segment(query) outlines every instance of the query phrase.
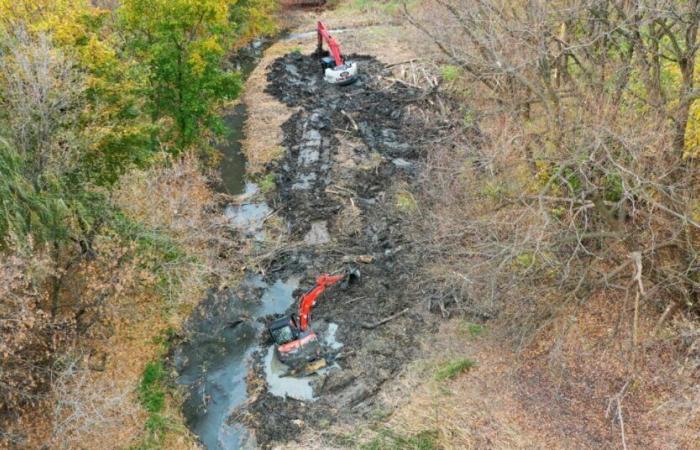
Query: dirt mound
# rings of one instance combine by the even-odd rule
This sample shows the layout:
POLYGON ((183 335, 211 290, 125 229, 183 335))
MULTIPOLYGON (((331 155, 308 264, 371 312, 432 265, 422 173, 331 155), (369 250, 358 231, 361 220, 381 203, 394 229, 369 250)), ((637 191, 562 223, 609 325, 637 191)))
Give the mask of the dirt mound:
MULTIPOLYGON (((266 447, 273 442, 294 439, 300 428, 309 426, 319 430, 337 420, 351 422, 359 416, 367 417, 377 412, 376 393, 413 356, 416 334, 430 332, 433 318, 423 313, 425 307, 410 287, 416 259, 401 225, 403 218, 397 210, 397 185, 408 186, 420 171, 424 145, 440 133, 449 133, 449 126, 438 131, 426 117, 431 115, 430 93, 399 82, 385 80, 388 72, 384 65, 371 57, 355 55, 349 58, 359 64, 359 80, 351 86, 339 87, 324 83, 317 57, 292 53, 277 59, 270 67, 268 92, 289 106, 300 108, 283 126, 286 157, 273 169, 277 174, 277 188, 274 206, 280 209, 287 222, 291 244, 268 261, 269 270, 277 276, 302 275, 301 287, 310 287, 317 273, 339 269, 351 261, 361 267, 363 283, 347 291, 333 290, 314 309, 314 320, 338 324, 337 339, 345 345, 341 351, 326 355, 337 364, 313 383, 316 401, 303 403, 269 394, 265 382, 260 351, 249 384, 251 401, 244 416, 249 426, 255 429, 258 443, 266 447)), ((410 202, 404 209, 411 210, 410 202)))

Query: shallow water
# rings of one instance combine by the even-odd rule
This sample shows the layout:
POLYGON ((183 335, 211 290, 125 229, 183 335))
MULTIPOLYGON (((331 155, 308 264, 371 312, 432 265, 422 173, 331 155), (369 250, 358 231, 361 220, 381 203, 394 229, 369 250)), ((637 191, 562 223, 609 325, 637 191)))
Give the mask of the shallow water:
POLYGON ((338 325, 334 323, 329 323, 327 332, 325 333, 324 338, 325 344, 332 350, 340 350, 344 344, 336 339, 336 335, 338 327, 338 325))
POLYGON ((244 188, 242 192, 239 196, 241 203, 227 205, 224 210, 224 214, 228 219, 231 226, 240 232, 246 237, 252 238, 258 241, 263 241, 265 237, 264 228, 264 222, 272 211, 266 202, 253 200, 259 192, 258 186, 253 183, 244 183, 244 188))
POLYGON ((217 191, 233 195, 239 194, 244 191, 245 183, 246 165, 247 161, 241 150, 241 142, 244 137, 243 127, 247 118, 247 108, 244 103, 239 103, 225 114, 223 118, 224 123, 227 129, 227 135, 225 140, 216 147, 221 152, 221 159, 219 162, 220 179, 216 186, 217 191))
MULTIPOLYGON (((297 33, 291 33, 283 37, 284 40, 292 40, 303 39, 316 38, 317 34, 316 30, 312 31, 297 33)), ((352 30, 348 29, 331 29, 333 30, 328 30, 331 35, 344 33, 352 30)))
POLYGON ((274 395, 281 397, 288 397, 300 400, 310 401, 314 399, 313 394, 313 388, 311 384, 316 376, 300 377, 284 376, 290 369, 282 363, 276 358, 273 345, 268 350, 264 362, 265 375, 268 386, 268 391, 274 395))
POLYGON ((190 428, 198 437, 207 449, 255 448, 255 444, 244 428, 236 423, 228 424, 228 417, 247 400, 246 381, 251 356, 258 347, 260 333, 264 332, 264 325, 255 319, 271 314, 284 313, 294 300, 292 294, 298 285, 299 279, 277 280, 268 286, 257 276, 244 281, 254 287, 266 286, 260 302, 253 302, 231 296, 227 304, 213 312, 214 318, 202 321, 202 325, 188 344, 184 345, 176 355, 176 364, 179 368, 178 383, 188 386, 189 396, 184 405, 184 413, 190 428))
MULTIPOLYGON (((241 150, 241 143, 245 136, 244 126, 248 116, 246 105, 241 102, 225 112, 222 119, 226 127, 226 138, 216 146, 222 156, 219 162, 220 181, 215 185, 217 191, 233 195, 239 194, 244 191, 247 159, 241 150)), ((240 73, 242 79, 245 80, 256 67, 264 50, 272 41, 258 40, 250 46, 240 50, 233 58, 231 62, 234 69, 240 73)))

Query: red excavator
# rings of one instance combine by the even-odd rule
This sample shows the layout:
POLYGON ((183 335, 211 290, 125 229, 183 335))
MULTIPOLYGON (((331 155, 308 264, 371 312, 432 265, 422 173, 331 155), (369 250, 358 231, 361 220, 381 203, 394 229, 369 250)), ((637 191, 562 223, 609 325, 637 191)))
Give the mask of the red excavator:
POLYGON ((268 330, 276 346, 276 354, 279 360, 294 369, 300 368, 309 362, 319 359, 321 349, 316 333, 309 327, 311 311, 320 295, 328 288, 340 282, 346 286, 359 279, 361 273, 356 269, 350 269, 344 273, 335 275, 323 274, 317 277, 315 286, 300 297, 298 315, 292 315, 275 320, 268 326, 268 330))
POLYGON ((321 65, 324 72, 324 80, 332 84, 347 85, 357 81, 357 64, 344 58, 341 53, 339 44, 330 34, 325 25, 320 20, 317 24, 317 37, 318 41, 317 48, 317 53, 321 58, 321 65), (328 46, 327 52, 323 48, 324 40, 328 46))

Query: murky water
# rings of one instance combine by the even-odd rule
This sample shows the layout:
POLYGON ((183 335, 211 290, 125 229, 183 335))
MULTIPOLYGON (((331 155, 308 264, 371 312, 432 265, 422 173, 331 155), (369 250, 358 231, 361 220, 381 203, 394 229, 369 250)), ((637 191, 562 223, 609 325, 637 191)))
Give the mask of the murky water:
POLYGON ((253 288, 266 287, 259 302, 231 296, 211 313, 211 317, 201 321, 191 340, 176 351, 175 359, 179 374, 178 383, 188 386, 189 396, 184 405, 184 413, 190 428, 198 437, 206 449, 222 449, 255 448, 255 443, 243 427, 235 423, 228 424, 229 417, 247 398, 246 381, 251 355, 258 347, 260 334, 264 332, 264 325, 255 319, 272 314, 283 313, 294 302, 293 293, 298 285, 299 279, 278 280, 267 287, 259 277, 251 277, 244 282, 253 288))
MULTIPOLYGON (((315 374, 307 376, 289 376, 289 368, 278 360, 274 351, 274 347, 270 347, 268 350, 264 360, 264 367, 265 377, 268 387, 268 391, 275 396, 292 398, 305 401, 314 401, 313 388, 313 382, 321 376, 338 367, 335 363, 329 365, 318 370, 315 374)), ((337 341, 336 336, 338 325, 334 323, 329 323, 326 327, 322 325, 317 332, 325 347, 334 351, 340 350, 343 346, 342 342, 337 341)))
MULTIPOLYGON (((227 130, 226 138, 217 147, 221 154, 221 159, 219 163, 219 170, 221 177, 216 186, 217 191, 236 196, 245 190, 246 159, 241 150, 241 143, 244 137, 244 125, 247 118, 247 109, 245 103, 240 103, 224 113, 223 120, 227 130)), ((247 78, 257 65, 263 52, 272 41, 268 40, 259 40, 239 51, 233 58, 231 63, 240 74, 243 81, 247 78)))
POLYGON ((229 220, 230 225, 240 232, 246 237, 255 239, 259 241, 263 241, 265 237, 264 230, 264 222, 272 211, 265 201, 254 200, 259 190, 257 186, 253 183, 245 183, 245 187, 243 192, 239 197, 240 203, 232 204, 228 205, 224 210, 224 214, 229 220))
MULTIPOLYGON (((284 40, 294 40, 315 38, 317 35, 317 30, 312 31, 297 33, 291 33, 283 37, 284 40)), ((331 35, 344 33, 353 30, 345 29, 332 29, 328 31, 331 35)))
POLYGON ((268 391, 277 396, 294 398, 300 400, 313 400, 313 388, 311 383, 315 378, 314 376, 300 377, 285 376, 290 369, 282 363, 276 358, 273 345, 268 350, 264 360, 266 380, 268 384, 268 391))
POLYGON ((219 170, 221 178, 216 187, 218 191, 233 195, 239 194, 244 191, 245 184, 246 164, 246 159, 241 150, 241 142, 244 136, 243 130, 244 124, 247 119, 247 109, 244 103, 239 103, 226 113, 223 119, 227 129, 227 138, 217 147, 221 154, 221 159, 219 163, 219 170))
POLYGON ((336 335, 338 327, 338 325, 334 323, 329 323, 327 331, 324 336, 325 344, 332 350, 340 350, 344 344, 336 339, 336 335))

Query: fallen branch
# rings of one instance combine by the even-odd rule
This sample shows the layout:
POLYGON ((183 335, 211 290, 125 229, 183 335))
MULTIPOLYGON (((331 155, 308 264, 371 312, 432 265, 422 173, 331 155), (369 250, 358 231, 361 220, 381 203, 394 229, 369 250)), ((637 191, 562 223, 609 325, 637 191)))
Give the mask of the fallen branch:
POLYGON ((623 450, 627 450, 626 435, 622 407, 622 401, 626 394, 626 390, 631 380, 628 380, 617 394, 609 399, 608 407, 606 413, 606 418, 610 417, 613 423, 616 421, 620 424, 621 441, 623 450), (613 410, 613 405, 615 406, 614 411, 613 410))
POLYGON ((358 131, 359 129, 358 125, 357 124, 353 118, 347 113, 343 110, 340 110, 341 114, 345 116, 351 123, 355 131, 358 131))
POLYGON ((396 66, 405 64, 409 64, 413 62, 416 62, 420 60, 419 58, 413 58, 408 60, 407 60, 390 64, 386 65, 385 68, 390 68, 396 66))
POLYGON ((265 216, 261 222, 263 224, 270 218, 280 210, 282 208, 276 208, 265 216))
POLYGON ((408 312, 410 308, 405 308, 405 309, 373 324, 361 324, 362 328, 367 329, 374 329, 386 323, 399 317, 408 312))
POLYGON ((357 301, 362 300, 368 297, 365 296, 361 296, 349 300, 343 303, 346 305, 351 304, 357 301))

